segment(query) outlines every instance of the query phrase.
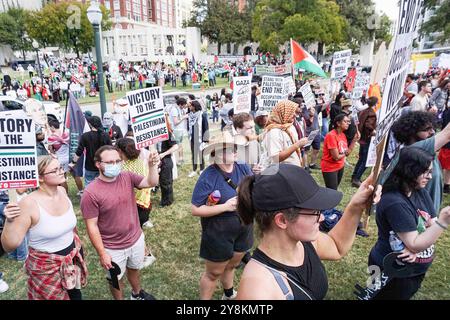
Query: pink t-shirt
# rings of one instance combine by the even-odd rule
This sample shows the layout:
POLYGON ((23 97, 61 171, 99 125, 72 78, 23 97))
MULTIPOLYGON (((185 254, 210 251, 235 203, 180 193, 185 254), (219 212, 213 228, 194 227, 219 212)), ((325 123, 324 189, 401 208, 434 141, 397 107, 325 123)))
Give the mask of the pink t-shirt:
POLYGON ((98 226, 104 246, 109 249, 124 249, 129 248, 134 245, 141 235, 142 231, 140 227, 134 191, 133 189, 138 187, 144 177, 127 171, 123 171, 114 182, 107 182, 103 181, 98 178, 88 185, 84 192, 80 203, 82 214, 84 219, 90 219, 98 217, 98 226))

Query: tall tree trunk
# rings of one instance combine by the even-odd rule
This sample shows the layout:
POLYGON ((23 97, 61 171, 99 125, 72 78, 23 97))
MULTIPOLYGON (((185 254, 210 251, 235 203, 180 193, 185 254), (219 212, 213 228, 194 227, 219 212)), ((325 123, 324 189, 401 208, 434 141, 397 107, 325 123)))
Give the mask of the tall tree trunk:
POLYGON ((218 55, 220 55, 221 51, 221 44, 222 43, 218 42, 218 55))
POLYGON ((323 42, 319 42, 318 45, 317 58, 321 57, 322 56, 323 56, 324 47, 324 43, 323 42))
POLYGON ((25 61, 26 60, 26 56, 25 51, 26 50, 22 49, 23 60, 25 61))

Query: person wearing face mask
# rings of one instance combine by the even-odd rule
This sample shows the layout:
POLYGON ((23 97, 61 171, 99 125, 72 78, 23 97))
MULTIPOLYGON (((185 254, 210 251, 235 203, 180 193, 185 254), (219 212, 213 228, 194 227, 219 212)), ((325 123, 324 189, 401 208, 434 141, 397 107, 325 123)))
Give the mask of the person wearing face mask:
MULTIPOLYGON (((441 204, 443 190, 442 175, 442 171, 436 153, 446 144, 450 142, 450 124, 443 128, 439 133, 435 134, 435 115, 429 112, 423 111, 414 111, 401 116, 393 125, 391 130, 396 140, 405 146, 412 146, 420 148, 434 156, 432 177, 424 189, 429 192, 434 204, 434 208, 435 212, 439 212, 441 204)), ((380 184, 383 184, 388 178, 398 162, 399 158, 399 153, 397 151, 389 165, 383 173, 380 179, 380 184)))
POLYGON ((85 188, 99 175, 99 171, 95 164, 94 156, 97 150, 101 147, 105 145, 111 145, 112 143, 110 138, 108 134, 103 131, 103 126, 99 117, 95 116, 91 117, 87 117, 86 119, 90 127, 91 131, 82 134, 79 141, 78 147, 76 151, 71 164, 69 165, 73 168, 77 162, 79 158, 85 152, 85 170, 84 174, 85 182, 85 188))
MULTIPOLYGON (((131 300, 151 300, 155 298, 142 289, 139 274, 144 265, 145 251, 145 240, 144 235, 140 227, 136 199, 134 191, 135 187, 139 190, 156 186, 158 182, 158 173, 159 155, 155 152, 150 154, 148 162, 148 173, 146 177, 127 171, 122 171, 122 161, 118 149, 107 144, 96 151, 95 156, 95 165, 99 171, 99 177, 92 182, 85 190, 81 199, 80 206, 89 237, 100 259, 101 266, 107 271, 113 268, 112 261, 120 267, 119 282, 120 290, 114 288, 110 282, 111 292, 115 300, 122 300, 124 285, 122 279, 125 272, 132 289, 131 300)), ((111 275, 108 271, 106 279, 111 280, 111 275)))
POLYGON ((222 298, 227 300, 236 298, 236 292, 233 288, 234 272, 247 251, 252 248, 253 241, 252 225, 242 226, 239 217, 236 212, 236 205, 237 187, 244 177, 253 174, 247 164, 236 162, 237 148, 233 137, 227 133, 222 133, 212 139, 209 144, 203 151, 204 156, 210 156, 212 164, 201 174, 195 186, 192 198, 192 215, 201 218, 202 232, 200 248, 200 257, 205 260, 205 271, 200 278, 200 299, 205 300, 211 299, 216 289, 217 279, 221 281, 224 291, 222 298))
POLYGON ((110 112, 106 112, 103 116, 102 124, 105 131, 109 136, 111 140, 113 145, 115 144, 117 140, 123 138, 123 134, 121 128, 115 124, 113 117, 113 114, 110 112))
POLYGON ((28 300, 82 300, 81 288, 87 284, 87 268, 84 258, 81 242, 76 229, 77 219, 71 202, 64 188, 59 186, 65 181, 63 166, 57 160, 50 156, 39 156, 38 160, 39 188, 21 200, 18 204, 10 202, 6 207, 4 213, 6 219, 1 238, 2 245, 6 251, 10 252, 19 246, 27 234, 29 239, 29 254, 25 264, 25 269, 28 276, 28 300))

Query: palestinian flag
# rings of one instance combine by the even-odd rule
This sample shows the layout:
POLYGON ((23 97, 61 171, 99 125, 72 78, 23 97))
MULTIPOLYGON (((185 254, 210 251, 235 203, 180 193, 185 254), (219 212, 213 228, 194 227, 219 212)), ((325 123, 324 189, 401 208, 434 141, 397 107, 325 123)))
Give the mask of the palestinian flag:
POLYGON ((295 41, 291 39, 291 47, 292 63, 296 69, 303 69, 308 72, 313 73, 321 77, 327 78, 325 73, 315 59, 306 51, 302 48, 300 44, 295 41))

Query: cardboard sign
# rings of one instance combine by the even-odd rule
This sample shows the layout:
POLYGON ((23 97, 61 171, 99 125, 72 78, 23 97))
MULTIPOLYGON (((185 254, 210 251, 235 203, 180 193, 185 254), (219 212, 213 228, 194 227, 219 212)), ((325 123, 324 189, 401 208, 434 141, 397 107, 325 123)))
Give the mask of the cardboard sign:
POLYGON ((285 81, 283 77, 267 76, 262 76, 261 99, 261 104, 258 110, 265 111, 271 111, 279 101, 287 98, 285 93, 284 86, 285 81))
POLYGON ((255 74, 260 75, 280 75, 289 74, 292 72, 292 68, 291 64, 286 64, 282 65, 256 65, 255 68, 255 74))
POLYGON ((233 106, 235 114, 242 113, 249 113, 251 109, 251 76, 246 76, 242 77, 233 77, 233 106))
POLYGON ((22 110, 16 111, 0 112, 0 189, 37 188, 39 184, 38 178, 35 125, 33 119, 28 117, 22 110))
POLYGON ((136 148, 138 150, 161 141, 170 139, 164 112, 164 106, 161 87, 155 87, 127 92, 127 98, 129 105, 129 109, 136 148))
POLYGON ((308 109, 313 107, 316 105, 315 96, 311 89, 309 82, 306 82, 299 90, 302 94, 304 101, 308 109))
POLYGON ((387 73, 383 94, 382 105, 377 116, 377 129, 376 144, 378 145, 389 131, 393 123, 400 114, 398 104, 403 95, 404 84, 408 73, 409 62, 411 57, 413 39, 416 31, 421 13, 422 1, 401 0, 400 5, 399 18, 392 52, 387 73))
POLYGON ((358 72, 355 80, 355 84, 352 93, 352 97, 350 97, 354 100, 359 99, 363 96, 363 93, 368 91, 370 83, 370 75, 365 72, 358 72))
POLYGON ((376 148, 375 137, 372 137, 370 143, 367 160, 366 163, 366 167, 374 167, 376 163, 377 157, 377 152, 376 148))
POLYGON ((333 53, 333 61, 331 73, 331 79, 339 79, 344 78, 347 74, 348 69, 350 66, 350 60, 352 53, 353 52, 349 49, 350 50, 345 50, 333 53))
POLYGON ((345 82, 345 87, 347 88, 347 92, 352 92, 354 87, 357 73, 357 70, 355 69, 353 69, 348 72, 345 82))

